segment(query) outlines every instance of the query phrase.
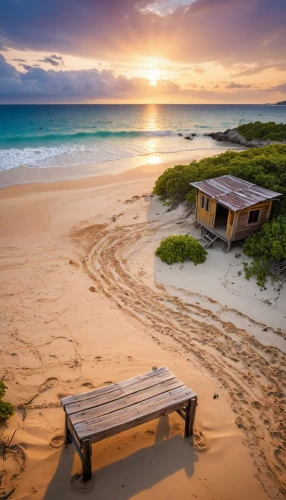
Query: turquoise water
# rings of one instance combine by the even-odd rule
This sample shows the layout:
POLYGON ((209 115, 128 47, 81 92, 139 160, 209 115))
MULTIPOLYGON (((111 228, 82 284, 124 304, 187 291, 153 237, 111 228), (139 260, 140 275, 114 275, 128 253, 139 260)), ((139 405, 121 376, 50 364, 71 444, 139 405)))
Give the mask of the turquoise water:
POLYGON ((5 105, 0 108, 0 170, 10 169, 22 165, 33 167, 61 167, 113 160, 143 155, 161 153, 170 153, 200 149, 221 148, 219 144, 202 134, 234 127, 241 123, 258 120, 265 122, 269 120, 286 123, 286 106, 243 105, 5 105), (193 141, 188 141, 178 135, 180 133, 184 135, 192 133, 197 134, 193 141))

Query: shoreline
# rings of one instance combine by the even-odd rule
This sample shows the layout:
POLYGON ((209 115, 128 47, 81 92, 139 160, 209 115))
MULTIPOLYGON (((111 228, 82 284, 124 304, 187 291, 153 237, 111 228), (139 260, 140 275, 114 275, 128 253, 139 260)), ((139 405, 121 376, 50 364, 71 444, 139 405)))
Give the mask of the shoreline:
POLYGON ((84 164, 67 167, 33 167, 21 166, 6 170, 0 171, 0 189, 15 185, 66 182, 74 180, 79 180, 104 177, 109 176, 115 176, 138 168, 149 167, 152 176, 156 170, 156 166, 159 172, 163 167, 168 168, 177 164, 187 164, 194 160, 199 160, 205 157, 213 156, 221 153, 227 150, 240 149, 238 145, 222 145, 201 149, 196 149, 171 153, 161 153, 149 154, 116 160, 84 164))
MULTIPOLYGON (((18 189, 24 193, 38 188, 42 191, 64 188, 82 187, 111 184, 120 178, 123 182, 134 178, 134 174, 138 173, 145 178, 158 176, 166 169, 172 167, 176 164, 186 164, 194 160, 199 160, 205 157, 212 156, 219 154, 215 148, 208 150, 208 154, 204 151, 191 156, 169 159, 166 162, 163 156, 156 155, 156 162, 154 162, 154 155, 150 155, 150 162, 141 163, 138 161, 127 162, 129 167, 124 168, 125 160, 116 160, 112 163, 116 162, 119 172, 113 172, 96 174, 98 164, 90 164, 78 166, 61 168, 57 167, 39 168, 20 167, 0 172, 0 184, 7 181, 7 185, 0 185, 1 194, 13 192, 13 190, 18 189)), ((106 162, 104 170, 108 170, 108 166, 110 162, 106 162)))

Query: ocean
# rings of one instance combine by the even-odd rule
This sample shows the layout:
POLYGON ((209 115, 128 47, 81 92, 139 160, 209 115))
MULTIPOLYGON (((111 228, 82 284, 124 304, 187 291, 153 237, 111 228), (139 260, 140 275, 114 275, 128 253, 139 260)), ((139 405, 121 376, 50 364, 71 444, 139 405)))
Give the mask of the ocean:
POLYGON ((251 121, 266 121, 286 122, 286 107, 261 105, 151 105, 0 105, 0 170, 12 169, 22 165, 35 168, 48 167, 63 167, 100 162, 107 162, 120 159, 146 155, 175 153, 214 148, 221 149, 222 145, 205 136, 205 133, 227 129, 251 121), (184 139, 183 135, 196 134, 193 141, 184 139))

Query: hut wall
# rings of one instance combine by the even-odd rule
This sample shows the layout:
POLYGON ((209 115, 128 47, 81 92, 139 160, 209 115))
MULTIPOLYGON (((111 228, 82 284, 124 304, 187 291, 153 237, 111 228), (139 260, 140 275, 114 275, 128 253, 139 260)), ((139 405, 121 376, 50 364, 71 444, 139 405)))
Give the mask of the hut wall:
POLYGON ((199 191, 197 191, 197 196, 196 217, 197 221, 205 226, 209 227, 211 230, 214 226, 214 223, 216 211, 216 200, 210 198, 199 191), (207 201, 208 199, 208 211, 204 208, 202 208, 202 199, 203 195, 207 201))
POLYGON ((226 231, 226 237, 230 242, 232 238, 232 237, 236 222, 236 215, 233 211, 229 210, 228 215, 226 231))
POLYGON ((263 202, 238 212, 236 216, 236 221, 235 228, 233 234, 232 240, 237 240, 242 239, 252 234, 261 228, 262 225, 268 220, 270 213, 272 201, 266 201, 268 202, 263 202), (257 222, 249 224, 248 225, 249 213, 255 210, 260 210, 259 218, 257 222))

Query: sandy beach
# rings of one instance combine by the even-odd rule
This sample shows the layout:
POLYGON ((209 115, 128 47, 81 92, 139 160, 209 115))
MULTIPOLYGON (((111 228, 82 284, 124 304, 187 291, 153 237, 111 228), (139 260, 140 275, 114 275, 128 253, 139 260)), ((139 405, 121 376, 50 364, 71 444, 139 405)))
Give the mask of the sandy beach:
MULTIPOLYGON (((269 283, 266 290, 260 290, 254 280, 246 281, 240 273, 247 259, 236 246, 227 256, 219 243, 209 251, 206 263, 196 267, 191 263, 168 266, 155 257, 154 252, 162 238, 170 234, 188 233, 199 238, 200 231, 194 227, 192 217, 185 218, 182 207, 170 212, 151 194, 155 180, 166 167, 174 165, 174 159, 164 162, 148 160, 136 168, 124 171, 124 159, 118 163, 119 174, 94 177, 92 167, 86 167, 86 178, 81 178, 77 168, 66 182, 60 177, 65 169, 18 169, 0 174, 2 185, 16 184, 0 190, 1 276, 0 375, 7 387, 6 398, 18 407, 3 434, 13 437, 14 450, 0 466, 0 493, 15 490, 9 497, 13 500, 73 500, 81 497, 113 500, 144 499, 172 500, 176 498, 208 500, 272 499, 283 500, 286 491, 285 372, 286 289, 269 283), (60 403, 60 398, 129 378, 164 364, 197 393, 199 399, 193 440, 183 440, 183 420, 176 414, 145 424, 93 445, 92 465, 93 480, 85 485, 79 479, 81 464, 73 445, 63 445, 64 413, 60 403), (220 397, 213 399, 215 391, 220 397)), ((188 161, 204 156, 198 152, 188 161)))

